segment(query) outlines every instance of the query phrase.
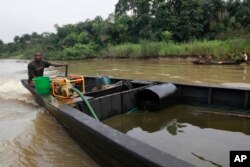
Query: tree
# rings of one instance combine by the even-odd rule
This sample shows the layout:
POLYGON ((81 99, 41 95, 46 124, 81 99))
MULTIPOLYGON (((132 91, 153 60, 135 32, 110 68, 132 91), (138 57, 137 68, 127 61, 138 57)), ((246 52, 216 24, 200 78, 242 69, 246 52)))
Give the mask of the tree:
MULTIPOLYGON (((176 23, 171 30, 172 30, 174 39, 178 41, 186 41, 199 38, 201 35, 203 31, 202 19, 203 19, 202 15, 202 11, 200 7, 199 0, 182 0, 180 4, 181 5, 175 8, 178 8, 180 10, 175 13, 177 20, 176 18, 176 23)), ((177 1, 176 3, 173 4, 177 4, 177 1)))
POLYGON ((75 32, 75 25, 71 24, 65 25, 61 27, 56 24, 55 27, 57 31, 57 34, 60 40, 64 38, 68 35, 73 32, 75 32))
POLYGON ((136 36, 134 36, 134 30, 133 32, 134 26, 134 19, 131 17, 127 15, 122 15, 121 17, 117 18, 115 22, 113 32, 112 30, 111 35, 114 41, 117 43, 133 42, 137 40, 138 40, 136 36))
POLYGON ((4 50, 4 43, 0 38, 0 52, 1 54, 4 50))
POLYGON ((21 42, 25 43, 29 43, 31 39, 31 35, 27 34, 25 34, 21 36, 20 41, 21 42))
POLYGON ((133 27, 132 34, 138 40, 139 38, 144 39, 150 39, 148 38, 152 37, 151 20, 151 14, 152 4, 151 0, 136 0, 138 1, 130 0, 119 0, 119 1, 116 6, 115 13, 118 18, 123 16, 127 14, 127 12, 131 12, 132 13, 132 17, 134 21, 133 27))
POLYGON ((54 33, 42 33, 41 36, 41 42, 42 48, 46 51, 52 51, 59 50, 60 48, 58 35, 54 33))
POLYGON ((75 45, 78 41, 78 35, 74 32, 73 32, 68 35, 63 39, 62 39, 60 43, 61 47, 65 48, 66 47, 71 47, 75 45))
POLYGON ((88 35, 89 34, 85 31, 81 32, 78 36, 77 42, 82 44, 86 44, 90 42, 88 35))
POLYGON ((17 51, 18 49, 16 45, 14 44, 16 43, 11 42, 6 44, 6 48, 7 52, 12 53, 17 51))
POLYGON ((250 8, 247 6, 245 6, 241 5, 235 14, 236 21, 240 23, 241 25, 245 27, 250 26, 250 8))
POLYGON ((229 13, 228 12, 226 8, 226 2, 222 0, 203 0, 202 6, 203 14, 203 36, 207 37, 210 39, 214 39, 218 37, 218 35, 226 31, 226 27, 228 27, 230 23, 229 13))
POLYGON ((19 36, 15 36, 14 38, 14 42, 17 43, 20 41, 20 37, 19 36))
MULTIPOLYGON (((151 10, 152 18, 152 29, 154 33, 154 34, 153 38, 156 40, 163 40, 165 41, 166 39, 163 34, 165 33, 163 32, 170 32, 171 29, 174 29, 174 25, 176 21, 176 18, 172 9, 169 1, 161 0, 154 0, 152 6, 152 12, 151 10)), ((171 32, 171 37, 169 38, 172 38, 172 34, 171 32)))

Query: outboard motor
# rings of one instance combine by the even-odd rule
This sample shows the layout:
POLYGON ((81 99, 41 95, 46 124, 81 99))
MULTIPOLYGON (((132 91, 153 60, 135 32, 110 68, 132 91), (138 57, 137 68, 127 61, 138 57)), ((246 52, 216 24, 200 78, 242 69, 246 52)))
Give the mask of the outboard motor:
POLYGON ((146 110, 149 110, 154 111, 162 109, 177 103, 179 95, 177 87, 175 85, 168 83, 169 84, 164 84, 154 85, 146 88, 140 91, 136 94, 136 99, 138 108, 146 110))

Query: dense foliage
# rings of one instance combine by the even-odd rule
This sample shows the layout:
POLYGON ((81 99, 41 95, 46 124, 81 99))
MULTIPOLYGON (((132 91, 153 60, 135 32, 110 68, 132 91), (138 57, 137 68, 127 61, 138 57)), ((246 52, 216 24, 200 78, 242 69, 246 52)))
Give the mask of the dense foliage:
MULTIPOLYGON (((26 58, 31 57, 34 52, 38 50, 46 53, 47 57, 51 59, 76 59, 87 58, 99 55, 103 53, 109 53, 110 48, 115 45, 124 46, 124 44, 133 43, 131 46, 136 47, 138 44, 143 45, 150 42, 155 45, 165 43, 170 45, 177 42, 185 43, 194 41, 225 40, 239 38, 245 38, 250 37, 250 0, 119 0, 116 5, 115 12, 105 19, 99 16, 92 20, 88 20, 74 24, 70 24, 62 26, 55 25, 56 33, 45 33, 39 34, 35 32, 31 34, 25 34, 21 36, 15 36, 12 42, 4 44, 0 39, 0 57, 18 56, 26 58)), ((141 52, 144 54, 155 54, 154 50, 160 47, 156 45, 153 51, 145 49, 141 52)))

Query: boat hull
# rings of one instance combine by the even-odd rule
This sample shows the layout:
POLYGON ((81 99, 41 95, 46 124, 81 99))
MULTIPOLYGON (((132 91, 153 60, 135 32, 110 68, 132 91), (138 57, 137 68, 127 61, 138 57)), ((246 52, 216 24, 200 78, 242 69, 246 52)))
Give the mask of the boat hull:
POLYGON ((235 61, 214 61, 210 62, 204 61, 192 61, 193 64, 200 65, 239 65, 243 63, 245 61, 237 60, 235 61))
MULTIPOLYGON (((93 118, 70 105, 62 103, 50 95, 44 95, 42 96, 37 93, 36 90, 28 85, 27 80, 22 80, 22 84, 30 91, 36 100, 36 102, 50 112, 80 146, 98 163, 102 166, 171 166, 175 167, 180 166, 184 166, 188 167, 192 165, 173 156, 157 149, 140 141, 118 131, 98 121, 93 118)), ((129 98, 133 96, 140 88, 134 90, 130 90, 120 93, 121 97, 126 99, 125 97, 129 98)), ((130 108, 134 103, 130 101, 126 104, 124 110, 126 107, 130 108)), ((98 114, 98 116, 105 114, 103 112, 98 114)), ((104 97, 102 101, 99 99, 98 101, 105 102, 104 97)), ((95 107, 92 99, 92 106, 95 107)), ((104 116, 102 119, 108 116, 104 116)))
MULTIPOLYGON (((65 103, 58 100, 50 95, 39 95, 36 90, 28 85, 27 80, 22 80, 22 84, 32 93, 36 102, 52 114, 63 126, 69 133, 76 142, 94 159, 102 166, 193 166, 167 153, 161 151, 137 140, 106 125, 90 117, 86 106, 80 101, 76 101, 72 103, 65 103)), ((249 96, 250 92, 250 88, 234 88, 218 86, 195 85, 181 84, 174 84, 178 89, 179 92, 178 103, 183 104, 199 106, 221 108, 241 114, 250 116, 250 100, 249 96)), ((161 82, 145 81, 130 81, 133 85, 134 89, 126 89, 119 87, 107 91, 86 93, 85 96, 91 96, 88 101, 96 112, 96 114, 101 121, 111 117, 128 112, 136 106, 136 95, 139 91, 156 84, 165 84, 161 82)), ((86 90, 90 90, 93 86, 95 78, 93 77, 86 77, 87 82, 89 83, 86 90)), ((111 79, 115 82, 122 80, 123 79, 111 79)))

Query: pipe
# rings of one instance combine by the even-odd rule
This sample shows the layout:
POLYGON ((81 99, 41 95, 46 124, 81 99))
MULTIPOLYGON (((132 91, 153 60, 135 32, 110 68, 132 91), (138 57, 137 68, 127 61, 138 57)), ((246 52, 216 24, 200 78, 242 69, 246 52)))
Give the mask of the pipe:
POLYGON ((136 100, 138 108, 140 109, 152 111, 156 111, 170 106, 176 104, 178 101, 178 97, 179 97, 177 88, 174 84, 168 83, 162 83, 164 84, 159 84, 150 86, 137 92, 136 96, 136 100))
POLYGON ((138 109, 139 108, 135 107, 133 108, 128 112, 126 113, 129 114, 139 111, 138 110, 138 109))
POLYGON ((87 107, 91 113, 94 118, 99 121, 99 120, 95 112, 91 106, 86 98, 82 93, 82 91, 81 93, 78 89, 74 88, 71 88, 71 90, 75 92, 80 96, 87 106, 87 107))
POLYGON ((69 76, 68 75, 68 65, 65 65, 65 77, 69 76))

